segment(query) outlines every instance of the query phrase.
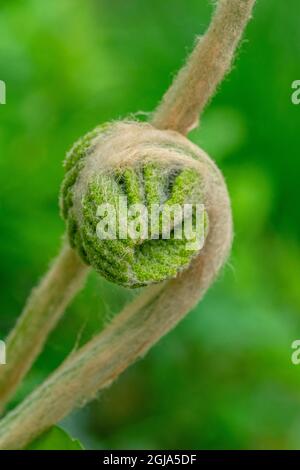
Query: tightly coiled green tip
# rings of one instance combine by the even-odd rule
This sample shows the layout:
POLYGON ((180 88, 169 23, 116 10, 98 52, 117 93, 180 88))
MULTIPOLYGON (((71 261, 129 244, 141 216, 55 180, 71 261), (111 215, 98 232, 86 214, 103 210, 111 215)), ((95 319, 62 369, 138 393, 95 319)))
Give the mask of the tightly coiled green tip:
MULTIPOLYGON (((170 211, 171 230, 169 239, 165 239, 162 210, 176 205, 181 207, 185 204, 203 204, 202 176, 192 163, 194 157, 189 146, 185 148, 183 137, 179 142, 171 133, 155 130, 148 124, 123 122, 109 124, 97 128, 78 141, 68 154, 65 163, 66 174, 62 185, 60 202, 62 215, 66 222, 69 241, 85 262, 109 280, 127 287, 139 287, 177 276, 178 272, 186 268, 199 251, 200 247, 190 248, 191 238, 187 239, 183 230, 181 239, 176 237, 176 216, 170 211), (98 223, 109 217, 116 229, 116 238, 103 239, 99 236, 98 223), (135 235, 120 233, 124 227, 125 222, 120 211, 120 200, 129 210, 127 224, 133 223, 136 230, 135 235), (129 211, 131 207, 145 207, 143 215, 146 219, 143 227, 137 220, 135 215, 129 211), (109 204, 109 209, 99 214, 99 207, 105 207, 109 204), (155 214, 153 208, 160 208, 159 215, 155 214)), ((195 233, 195 237, 205 236, 207 229, 207 215, 204 211, 204 234, 195 233)), ((197 229, 194 209, 191 214, 191 225, 193 230, 197 229)))

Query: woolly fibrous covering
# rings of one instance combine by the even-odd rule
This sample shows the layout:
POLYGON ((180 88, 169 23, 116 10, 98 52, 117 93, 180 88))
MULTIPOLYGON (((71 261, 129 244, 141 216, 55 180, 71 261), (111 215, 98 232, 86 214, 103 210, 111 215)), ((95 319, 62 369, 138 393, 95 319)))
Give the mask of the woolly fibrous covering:
MULTIPOLYGON (((66 174, 62 185, 60 201, 62 215, 67 225, 67 230, 70 244, 80 255, 85 262, 110 281, 128 287, 139 287, 174 277, 181 271, 187 268, 199 252, 200 248, 190 249, 183 230, 181 239, 174 238, 175 218, 171 218, 173 225, 170 239, 163 238, 161 219, 155 229, 156 238, 120 238, 117 231, 117 239, 100 239, 97 233, 98 216, 97 209, 101 204, 111 203, 118 213, 119 196, 126 197, 128 207, 134 204, 142 204, 147 208, 148 223, 149 229, 153 222, 151 208, 154 203, 162 207, 189 204, 205 204, 205 185, 202 173, 207 167, 208 158, 203 151, 177 132, 157 130, 149 124, 129 121, 120 121, 99 126, 79 140, 68 153, 65 162, 66 174)), ((208 217, 204 210, 203 239, 208 231, 208 217)), ((194 211, 191 216, 192 228, 196 229, 195 216, 194 211)), ((117 217, 117 226, 124 222, 117 217)))

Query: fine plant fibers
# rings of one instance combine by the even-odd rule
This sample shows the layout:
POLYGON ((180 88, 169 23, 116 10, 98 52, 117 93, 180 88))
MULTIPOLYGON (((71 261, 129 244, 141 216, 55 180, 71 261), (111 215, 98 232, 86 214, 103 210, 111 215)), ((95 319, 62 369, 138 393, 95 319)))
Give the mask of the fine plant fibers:
MULTIPOLYGON (((62 211, 68 227, 68 238, 49 272, 31 295, 21 316, 7 341, 7 367, 0 369, 0 401, 3 408, 41 350, 49 334, 76 293, 81 287, 90 268, 86 263, 103 271, 96 255, 98 248, 90 238, 86 223, 91 223, 89 209, 91 191, 95 190, 94 170, 103 178, 111 178, 120 171, 129 171, 127 194, 131 194, 137 164, 147 172, 154 163, 171 168, 169 175, 180 167, 180 173, 190 169, 199 179, 200 192, 195 192, 196 198, 205 204, 209 226, 204 247, 201 251, 183 262, 177 246, 171 258, 171 266, 158 280, 155 262, 153 274, 147 280, 144 273, 135 276, 134 280, 144 284, 161 281, 148 287, 111 322, 102 332, 65 360, 51 376, 17 407, 2 419, 0 431, 0 449, 22 449, 35 438, 69 413, 74 407, 79 406, 95 397, 98 391, 110 385, 118 375, 137 359, 142 356, 165 334, 180 321, 201 298, 224 264, 230 250, 232 238, 232 224, 230 203, 226 186, 221 173, 210 158, 184 136, 197 125, 199 116, 229 69, 237 46, 252 12, 256 0, 220 0, 210 26, 205 35, 197 40, 194 50, 154 113, 149 124, 119 122, 108 126, 109 130, 97 148, 93 139, 98 132, 82 140, 77 149, 66 162, 67 173, 61 196, 62 211), (147 155, 139 150, 147 147, 147 155)), ((115 271, 108 273, 111 280, 126 284, 134 278, 125 272, 125 280, 117 277, 115 271)), ((184 186, 183 193, 184 197, 189 193, 184 186)), ((103 250, 114 251, 106 246, 103 250)), ((161 254, 167 263, 168 258, 161 254)))
MULTIPOLYGON (((117 209, 120 197, 126 197, 128 206, 139 204, 148 209, 147 225, 151 225, 156 220, 150 209, 155 202, 164 208, 172 208, 176 204, 181 207, 185 204, 201 204, 203 197, 203 188, 201 172, 196 163, 198 153, 185 144, 185 139, 178 137, 174 133, 158 131, 149 124, 123 121, 110 124, 98 129, 86 150, 82 152, 77 152, 82 146, 81 140, 69 154, 66 161, 67 172, 62 186, 61 197, 62 214, 66 221, 70 244, 81 256, 84 261, 109 280, 127 287, 141 287, 172 278, 189 265, 191 261, 198 254, 199 249, 191 249, 185 236, 180 239, 162 239, 162 225, 156 227, 158 239, 146 239, 129 237, 108 240, 99 238, 96 230, 98 221, 97 208, 108 203, 117 209)), ((196 228, 196 222, 191 215, 194 232, 196 228)), ((118 227, 125 223, 118 219, 118 227)))

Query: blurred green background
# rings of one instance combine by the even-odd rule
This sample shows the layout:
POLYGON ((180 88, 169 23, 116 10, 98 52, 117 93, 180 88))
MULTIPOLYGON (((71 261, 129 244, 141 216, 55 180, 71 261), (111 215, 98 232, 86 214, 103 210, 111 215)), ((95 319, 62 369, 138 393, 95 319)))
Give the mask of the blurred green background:
MULTIPOLYGON (((260 0, 233 69, 204 115, 200 128, 192 133, 191 138, 211 154, 225 174, 232 200, 235 226, 235 238, 232 256, 222 275, 197 308, 141 361, 132 367, 93 403, 64 420, 61 425, 88 448, 203 449, 300 449, 300 368, 291 363, 291 343, 300 337, 300 251, 299 243, 300 107, 291 104, 291 83, 300 77, 300 1, 260 0)), ((76 139, 99 123, 140 111, 152 111, 191 48, 196 35, 205 31, 213 6, 209 0, 48 0, 2 1, 0 13, 0 79, 7 83, 7 104, 0 107, 0 286, 0 338, 4 339, 18 316, 28 294, 59 249, 64 227, 58 213, 58 193, 63 174, 62 163, 65 152, 76 139)), ((62 361, 68 353, 100 330, 134 293, 108 283, 93 274, 51 337, 46 348, 14 400, 13 406, 62 361)))

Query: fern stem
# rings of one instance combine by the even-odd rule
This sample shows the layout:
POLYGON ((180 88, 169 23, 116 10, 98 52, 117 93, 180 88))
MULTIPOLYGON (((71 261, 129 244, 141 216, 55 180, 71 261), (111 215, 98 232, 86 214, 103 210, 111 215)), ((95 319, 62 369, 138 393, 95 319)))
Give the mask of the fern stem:
POLYGON ((87 273, 88 269, 82 262, 74 251, 66 243, 63 247, 60 253, 53 263, 45 277, 41 281, 39 286, 35 288, 28 299, 24 309, 15 326, 8 337, 6 342, 7 358, 7 364, 0 367, 0 406, 3 407, 13 394, 25 375, 40 352, 49 334, 57 323, 65 309, 78 291, 82 286, 87 273))
MULTIPOLYGON (((70 357, 36 390, 2 420, 0 428, 0 449, 22 449, 34 438, 61 419, 75 407, 93 398, 97 392, 107 386, 124 370, 138 358, 142 356, 165 334, 198 302, 214 279, 227 257, 231 244, 232 233, 230 204, 223 178, 211 161, 207 161, 206 175, 208 192, 206 205, 209 212, 210 230, 204 249, 188 269, 171 281, 146 289, 139 298, 125 308, 104 331, 70 357)), ((251 13, 255 0, 220 0, 216 13, 206 35, 199 41, 187 64, 180 72, 153 117, 153 124, 160 129, 172 129, 185 134, 196 125, 198 116, 215 91, 217 86, 229 69, 235 49, 251 13)), ((7 391, 2 396, 2 403, 10 395, 39 352, 48 334, 80 286, 87 270, 68 248, 64 257, 59 257, 52 269, 32 296, 19 323, 11 335, 8 361, 12 361, 5 380, 0 378, 2 387, 7 391), (22 342, 30 352, 28 360, 22 346, 22 342), (13 363, 18 364, 19 372, 14 374, 13 363), (37 339, 37 330, 43 336, 37 339), (8 381, 9 373, 13 379, 8 381)))

